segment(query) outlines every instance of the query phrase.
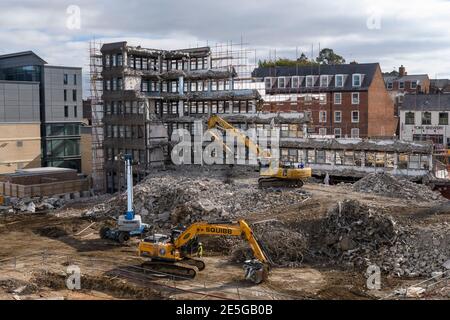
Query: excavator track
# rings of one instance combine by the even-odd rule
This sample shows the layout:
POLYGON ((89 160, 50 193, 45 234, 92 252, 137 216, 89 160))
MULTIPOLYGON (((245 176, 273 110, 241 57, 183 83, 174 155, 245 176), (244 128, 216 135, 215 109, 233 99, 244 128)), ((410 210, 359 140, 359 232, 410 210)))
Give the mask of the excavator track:
POLYGON ((151 270, 165 274, 170 275, 182 277, 186 278, 191 279, 195 278, 197 273, 200 270, 194 265, 189 264, 182 262, 170 262, 154 260, 152 261, 147 261, 142 264, 142 267, 146 269, 151 270))
POLYGON ((301 180, 289 179, 284 179, 273 177, 260 177, 258 180, 258 186, 261 188, 280 187, 297 188, 301 188, 304 184, 305 183, 301 180))
POLYGON ((201 271, 205 269, 205 264, 203 261, 203 260, 196 258, 190 257, 183 260, 183 263, 193 266, 197 267, 198 270, 201 271))

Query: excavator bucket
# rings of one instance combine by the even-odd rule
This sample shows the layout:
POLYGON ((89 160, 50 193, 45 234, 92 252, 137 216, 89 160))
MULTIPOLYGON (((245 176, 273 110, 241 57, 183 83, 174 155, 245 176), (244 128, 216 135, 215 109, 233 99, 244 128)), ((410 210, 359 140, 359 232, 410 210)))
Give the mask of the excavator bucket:
POLYGON ((267 279, 268 275, 268 269, 266 265, 265 265, 260 261, 256 259, 252 259, 254 260, 249 260, 245 261, 243 268, 244 268, 245 274, 245 279, 251 281, 256 284, 259 284, 263 282, 267 279))

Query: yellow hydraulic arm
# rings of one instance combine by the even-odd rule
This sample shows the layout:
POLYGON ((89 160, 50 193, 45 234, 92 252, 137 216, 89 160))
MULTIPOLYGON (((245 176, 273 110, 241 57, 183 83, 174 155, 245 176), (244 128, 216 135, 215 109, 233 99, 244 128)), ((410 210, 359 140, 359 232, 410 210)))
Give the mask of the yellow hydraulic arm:
POLYGON ((217 128, 221 130, 228 130, 228 132, 236 138, 239 142, 243 144, 252 152, 258 157, 271 158, 271 154, 268 152, 261 149, 258 144, 255 143, 233 126, 221 117, 217 115, 212 115, 208 120, 208 129, 217 128))
POLYGON ((195 223, 190 226, 182 233, 178 237, 174 243, 174 248, 180 248, 189 242, 190 240, 199 235, 235 236, 241 236, 248 241, 255 257, 260 261, 266 264, 270 262, 261 248, 252 231, 248 224, 244 220, 240 220, 229 224, 218 224, 201 222, 195 223))

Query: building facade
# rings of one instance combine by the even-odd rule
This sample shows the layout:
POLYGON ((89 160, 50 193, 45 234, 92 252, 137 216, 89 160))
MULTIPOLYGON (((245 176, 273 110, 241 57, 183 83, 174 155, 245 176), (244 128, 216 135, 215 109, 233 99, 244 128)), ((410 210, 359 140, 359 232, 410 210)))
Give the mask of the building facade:
POLYGON ((317 66, 279 67, 260 67, 255 69, 252 74, 256 82, 264 82, 264 90, 263 94, 264 103, 263 110, 270 112, 304 112, 313 120, 309 130, 310 135, 320 137, 350 138, 385 137, 391 137, 395 135, 397 119, 394 115, 394 105, 385 88, 379 64, 373 64, 352 64, 317 66))
POLYGON ((39 107, 40 105, 39 82, 26 82, 4 81, 0 80, 0 174, 15 172, 18 169, 35 168, 41 165, 41 144, 39 107))
POLYGON ((123 163, 117 160, 120 155, 126 153, 132 154, 134 159, 140 163, 134 167, 134 177, 138 181, 154 168, 169 163, 172 146, 170 138, 175 129, 187 129, 191 134, 207 128, 206 121, 212 114, 218 114, 240 129, 280 127, 286 135, 303 136, 305 117, 305 113, 297 113, 289 117, 281 117, 275 114, 260 115, 261 97, 256 89, 246 89, 241 85, 236 85, 239 76, 231 65, 220 65, 209 47, 194 48, 179 50, 160 50, 129 46, 126 42, 104 44, 101 50, 103 62, 102 76, 103 80, 103 95, 104 117, 103 115, 105 165, 107 192, 117 191, 123 183, 123 163), (202 128, 198 127, 201 122, 202 128))
POLYGON ((81 68, 50 66, 32 51, 16 53, 0 56, 0 80, 24 82, 37 82, 39 89, 39 114, 41 145, 41 166, 50 166, 72 168, 81 172, 80 137, 80 126, 82 118, 82 73, 81 68))
POLYGON ((447 148, 450 144, 450 127, 449 123, 450 103, 450 95, 432 94, 428 95, 406 95, 403 104, 400 109, 400 139, 407 141, 432 141, 436 148, 447 148))

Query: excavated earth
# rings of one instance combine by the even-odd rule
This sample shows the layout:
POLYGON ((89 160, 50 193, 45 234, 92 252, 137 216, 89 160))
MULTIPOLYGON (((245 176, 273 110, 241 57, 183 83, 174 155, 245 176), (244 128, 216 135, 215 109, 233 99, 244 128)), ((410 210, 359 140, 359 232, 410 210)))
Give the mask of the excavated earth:
MULTIPOLYGON (((156 173, 135 188, 136 209, 157 232, 168 232, 172 226, 203 220, 229 220, 244 219, 249 222, 273 264, 268 282, 256 287, 243 281, 242 261, 250 256, 248 245, 239 238, 202 237, 205 249, 206 272, 202 272, 193 280, 176 280, 146 273, 140 267, 143 260, 136 256, 137 238, 124 246, 99 238, 98 231, 105 224, 111 225, 126 205, 124 196, 112 196, 106 201, 93 200, 89 203, 73 204, 47 214, 7 214, 0 216, 0 298, 7 299, 282 299, 353 299, 406 298, 396 292, 423 280, 447 272, 443 264, 450 259, 450 203, 440 197, 392 197, 388 194, 380 194, 379 189, 355 191, 357 187, 345 185, 328 186, 309 182, 301 190, 277 189, 257 189, 257 171, 224 167, 220 170, 192 168, 173 169, 156 173), (82 289, 77 291, 68 290, 65 285, 68 267, 75 265, 80 268, 82 289), (380 290, 367 289, 367 266, 378 266, 382 273, 380 290)), ((438 299, 450 299, 450 288, 445 286, 445 281, 436 281, 419 297, 438 299)))

